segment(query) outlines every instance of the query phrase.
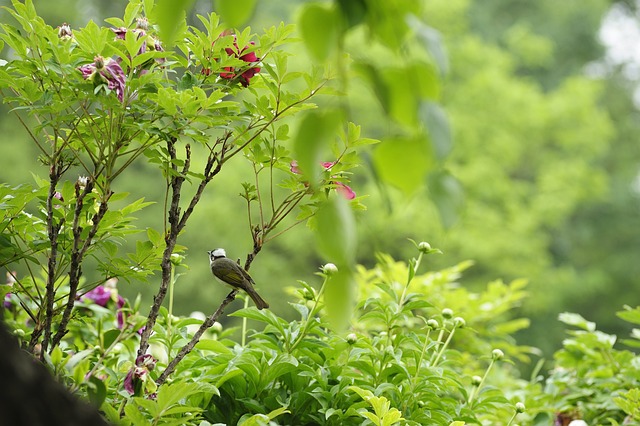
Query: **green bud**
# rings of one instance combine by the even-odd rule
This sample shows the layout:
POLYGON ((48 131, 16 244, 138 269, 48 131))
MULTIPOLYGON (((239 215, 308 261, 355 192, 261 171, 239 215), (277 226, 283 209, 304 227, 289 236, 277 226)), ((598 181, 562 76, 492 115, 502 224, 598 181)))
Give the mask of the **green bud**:
POLYGON ((495 360, 501 360, 503 357, 504 359, 504 353, 502 350, 498 349, 494 349, 492 352, 492 358, 495 360))
POLYGON ((13 334, 19 337, 24 337, 25 335, 25 334, 24 330, 20 329, 17 329, 13 331, 13 334))
POLYGON ((335 275, 338 271, 338 269, 335 264, 331 263, 326 263, 322 268, 322 272, 328 276, 330 276, 335 275))
POLYGON ((525 405, 521 402, 517 402, 515 405, 516 412, 519 413, 523 413, 526 409, 525 405))
POLYGON ((430 329, 435 330, 439 328, 440 326, 440 325, 437 320, 434 319, 430 319, 427 321, 427 325, 430 329))
POLYGON ((212 326, 211 329, 214 333, 220 333, 223 329, 223 328, 222 324, 216 321, 212 326))
POLYGON ((418 243, 418 247, 419 251, 426 254, 427 253, 431 250, 431 245, 427 242, 423 242, 425 241, 418 243))
POLYGON ((313 300, 315 299, 315 295, 313 291, 309 289, 306 288, 302 290, 302 292, 303 298, 306 300, 313 300))
POLYGON ((448 308, 444 308, 441 313, 444 318, 447 319, 451 319, 453 316, 453 312, 452 310, 448 308))
POLYGON ((170 257, 170 259, 171 263, 175 266, 179 266, 182 262, 184 260, 184 256, 181 255, 177 253, 172 253, 170 257))
POLYGON ((461 317, 455 317, 453 321, 456 328, 464 328, 466 325, 466 321, 461 317))
POLYGON ((474 386, 478 386, 480 385, 482 381, 482 377, 478 376, 479 375, 474 375, 472 378, 472 385, 474 386))
POLYGON ((355 333, 351 333, 346 336, 346 341, 351 345, 355 344, 357 340, 357 336, 355 333))

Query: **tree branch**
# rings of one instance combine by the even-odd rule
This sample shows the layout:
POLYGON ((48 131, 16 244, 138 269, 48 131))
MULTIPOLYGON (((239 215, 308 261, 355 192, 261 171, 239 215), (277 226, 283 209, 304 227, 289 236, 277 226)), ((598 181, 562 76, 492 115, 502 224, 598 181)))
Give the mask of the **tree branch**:
POLYGON ((222 302, 221 304, 213 314, 207 318, 196 332, 190 341, 180 349, 180 350, 163 371, 156 381, 157 385, 162 385, 173 372, 180 361, 193 350, 195 346, 199 341, 204 332, 214 324, 222 314, 224 310, 231 302, 235 300, 238 290, 232 290, 222 302))

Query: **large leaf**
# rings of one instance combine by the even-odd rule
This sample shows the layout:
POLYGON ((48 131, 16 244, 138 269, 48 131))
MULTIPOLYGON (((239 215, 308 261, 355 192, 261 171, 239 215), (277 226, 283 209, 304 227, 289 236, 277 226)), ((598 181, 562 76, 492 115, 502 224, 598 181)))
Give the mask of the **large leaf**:
POLYGON ((335 110, 329 110, 322 113, 318 111, 311 111, 306 114, 302 120, 299 128, 294 140, 294 150, 296 159, 301 172, 312 188, 317 184, 321 169, 322 153, 329 147, 336 135, 341 118, 340 113, 335 110))
POLYGON ((228 26, 237 28, 249 20, 255 10, 256 0, 215 0, 214 3, 217 11, 221 17, 223 22, 228 26))
POLYGON ((449 228, 455 224, 464 205, 464 192, 462 186, 455 177, 445 171, 440 171, 430 175, 428 181, 428 186, 431 200, 437 207, 442 223, 445 228, 449 228))
POLYGON ((193 3, 193 0, 158 0, 157 4, 153 11, 156 13, 156 20, 159 26, 161 39, 166 46, 172 46, 180 28, 184 25, 184 20, 186 13, 190 8, 193 3))
POLYGON ((332 325, 339 330, 345 329, 348 325, 352 315, 355 298, 356 288, 356 284, 351 270, 347 265, 339 267, 338 272, 330 277, 325 285, 324 297, 325 307, 327 314, 327 318, 332 325))
POLYGON ((450 152, 452 148, 452 142, 451 131, 447 115, 440 105, 432 102, 424 101, 420 103, 419 114, 421 120, 426 127, 432 145, 435 153, 438 160, 443 160, 450 152))
POLYGON ((352 266, 355 260, 356 242, 356 236, 355 219, 347 201, 342 196, 331 196, 318 210, 316 216, 317 229, 316 230, 316 238, 318 249, 325 259, 338 265, 338 266, 347 265, 352 266))
POLYGON ((425 139, 415 138, 393 138, 385 140, 378 145, 374 153, 374 163, 377 173, 383 181, 397 187, 407 194, 411 194, 422 185, 428 172, 433 168, 434 162, 430 146, 425 139))
POLYGON ((313 58, 321 62, 325 61, 336 48, 338 39, 340 35, 340 22, 339 15, 334 7, 316 4, 308 4, 304 8, 300 16, 299 23, 300 30, 305 46, 313 58))

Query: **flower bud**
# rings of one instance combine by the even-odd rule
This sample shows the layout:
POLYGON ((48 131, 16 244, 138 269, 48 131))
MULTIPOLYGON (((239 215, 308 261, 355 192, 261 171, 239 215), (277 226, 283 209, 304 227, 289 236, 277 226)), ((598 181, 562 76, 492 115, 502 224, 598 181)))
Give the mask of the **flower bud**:
POLYGON ((568 426, 588 426, 588 425, 585 421, 580 419, 576 419, 571 421, 568 426))
POLYGON ((79 176, 77 182, 77 184, 80 189, 84 190, 88 183, 89 178, 86 176, 79 176))
POLYGON ((425 241, 418 243, 418 247, 419 251, 426 254, 427 253, 431 250, 431 245, 427 242, 423 242, 425 241))
POLYGON ((15 329, 13 332, 14 335, 20 337, 24 337, 25 335, 25 334, 24 330, 20 329, 15 329))
POLYGON ((515 409, 517 413, 523 413, 526 409, 525 404, 521 402, 517 402, 515 405, 515 409))
POLYGON ((435 330, 439 328, 440 326, 440 325, 437 320, 434 319, 430 319, 427 321, 427 325, 430 329, 435 330))
POLYGON ((148 19, 145 17, 138 17, 136 21, 136 28, 139 29, 144 30, 144 31, 148 30, 149 24, 148 19))
POLYGON ((94 65, 97 70, 101 70, 103 69, 105 65, 105 61, 103 57, 98 55, 94 57, 94 65))
POLYGON ((223 328, 222 324, 216 321, 212 326, 211 329, 214 333, 220 333, 223 329, 223 328))
POLYGON ((170 259, 171 263, 175 266, 180 266, 185 257, 184 256, 177 253, 172 253, 170 257, 170 259))
POLYGON ((322 268, 322 272, 328 276, 330 276, 335 275, 338 271, 338 269, 335 264, 331 263, 326 263, 322 268))
POLYGON ((492 352, 492 358, 495 360, 501 360, 503 357, 504 359, 504 353, 502 350, 498 349, 494 349, 492 352))
POLYGON ((453 321, 454 321, 454 326, 457 328, 464 328, 466 324, 466 321, 461 317, 455 317, 453 321))
POLYGON ((66 40, 70 38, 73 36, 71 27, 66 23, 63 23, 62 25, 58 27, 58 35, 60 39, 66 40))
POLYGON ((346 336, 346 341, 351 345, 355 344, 357 340, 357 336, 355 333, 351 333, 346 336))
POLYGON ((472 378, 472 385, 477 387, 478 386, 480 385, 482 381, 482 377, 478 376, 479 375, 474 375, 472 378))
POLYGON ((451 319, 453 316, 453 312, 452 310, 448 308, 444 308, 441 313, 444 318, 447 319, 451 319))

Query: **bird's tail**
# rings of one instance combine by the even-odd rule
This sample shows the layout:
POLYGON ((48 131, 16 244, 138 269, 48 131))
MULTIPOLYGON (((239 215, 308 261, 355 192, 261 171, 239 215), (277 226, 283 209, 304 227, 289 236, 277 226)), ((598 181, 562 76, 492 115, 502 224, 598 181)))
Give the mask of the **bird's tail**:
POLYGON ((251 298, 254 302, 257 308, 260 310, 267 308, 269 308, 269 304, 263 299, 261 297, 255 290, 252 286, 248 286, 246 290, 247 293, 251 298))

